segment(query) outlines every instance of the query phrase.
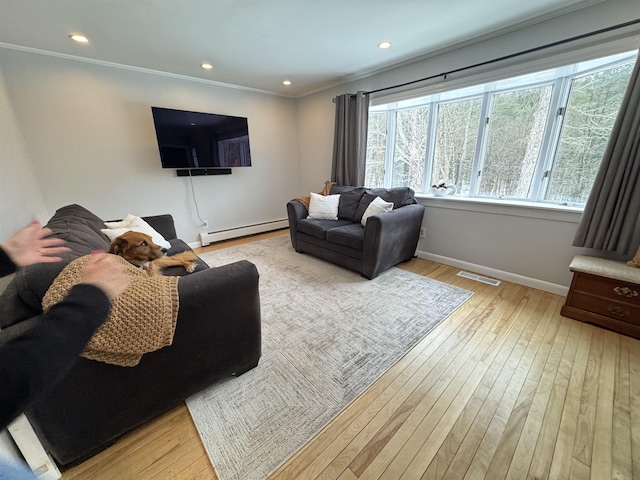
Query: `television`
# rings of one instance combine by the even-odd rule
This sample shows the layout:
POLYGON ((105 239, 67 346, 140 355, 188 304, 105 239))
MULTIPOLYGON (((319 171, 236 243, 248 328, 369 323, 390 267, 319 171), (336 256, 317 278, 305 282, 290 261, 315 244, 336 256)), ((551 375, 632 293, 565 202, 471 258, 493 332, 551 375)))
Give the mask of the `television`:
POLYGON ((215 168, 228 170, 232 167, 251 167, 251 159, 247 118, 226 115, 185 111, 151 106, 161 162, 163 168, 197 170, 215 173, 215 168))

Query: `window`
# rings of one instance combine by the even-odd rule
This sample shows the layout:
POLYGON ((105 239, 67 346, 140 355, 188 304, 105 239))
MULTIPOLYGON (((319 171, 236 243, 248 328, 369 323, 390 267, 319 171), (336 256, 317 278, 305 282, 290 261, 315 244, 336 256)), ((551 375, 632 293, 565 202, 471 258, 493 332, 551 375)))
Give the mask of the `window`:
POLYGON ((580 206, 586 202, 600 163, 632 70, 637 52, 630 52, 458 90, 370 107, 366 173, 366 185, 374 187, 409 186, 417 192, 429 192, 431 186, 443 183, 456 186, 456 195, 481 198, 498 198, 580 206))
POLYGON ((370 113, 369 116, 367 146, 366 156, 365 185, 383 185, 384 181, 386 144, 387 132, 387 113, 370 113))
POLYGON ((480 122, 482 99, 478 97, 464 100, 440 103, 437 108, 437 118, 435 146, 432 169, 430 178, 435 180, 429 183, 434 183, 439 179, 455 178, 460 180, 458 187, 458 192, 467 195, 470 191, 470 182, 478 137, 478 126, 480 122))

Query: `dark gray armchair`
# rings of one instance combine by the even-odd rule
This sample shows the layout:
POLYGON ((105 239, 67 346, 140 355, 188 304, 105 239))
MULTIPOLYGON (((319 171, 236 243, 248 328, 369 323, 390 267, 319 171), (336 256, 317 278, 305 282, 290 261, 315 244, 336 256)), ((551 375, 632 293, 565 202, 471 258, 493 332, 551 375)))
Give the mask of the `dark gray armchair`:
POLYGON ((341 194, 337 220, 309 219, 307 207, 300 201, 294 200, 287 203, 287 208, 292 246, 298 253, 307 253, 358 272, 366 278, 372 279, 387 269, 401 262, 409 260, 415 255, 425 207, 416 203, 413 190, 406 188, 380 189, 333 185, 329 194, 341 194), (392 211, 369 217, 364 227, 360 222, 368 204, 377 196, 395 205, 392 211))

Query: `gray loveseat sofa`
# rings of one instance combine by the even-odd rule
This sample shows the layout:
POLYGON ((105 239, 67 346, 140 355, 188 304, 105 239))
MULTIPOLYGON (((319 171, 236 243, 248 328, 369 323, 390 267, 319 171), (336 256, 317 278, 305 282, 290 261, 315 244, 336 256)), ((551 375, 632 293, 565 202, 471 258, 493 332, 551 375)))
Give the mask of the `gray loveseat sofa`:
POLYGON ((291 241, 294 249, 300 253, 307 253, 358 272, 366 278, 372 279, 387 269, 401 262, 409 260, 415 255, 425 207, 416 203, 413 190, 409 188, 375 189, 360 187, 332 185, 329 195, 340 194, 337 220, 329 220, 308 218, 308 209, 302 202, 295 200, 288 202, 287 207, 291 241), (387 202, 393 202, 394 210, 369 217, 366 226, 362 226, 360 221, 370 202, 378 196, 387 202))
MULTIPOLYGON (((179 308, 177 323, 172 345, 144 355, 136 367, 123 367, 86 359, 81 357, 66 376, 25 412, 44 447, 61 467, 71 466, 104 449, 124 433, 182 402, 188 397, 226 376, 239 375, 256 366, 261 355, 261 325, 258 273, 253 263, 242 261, 210 269, 200 259, 195 273, 185 274, 183 267, 173 267, 165 273, 183 275, 178 284, 179 308)), ((19 270, 0 298, 0 343, 41 322, 40 302, 53 280, 67 263, 96 249, 106 250, 110 240, 99 230, 105 227, 102 219, 78 205, 69 205, 58 210, 47 226, 53 230, 55 236, 64 238, 71 249, 63 262, 35 265, 19 270)), ((172 217, 168 214, 143 218, 171 244, 169 255, 190 249, 186 243, 177 238, 172 217)))

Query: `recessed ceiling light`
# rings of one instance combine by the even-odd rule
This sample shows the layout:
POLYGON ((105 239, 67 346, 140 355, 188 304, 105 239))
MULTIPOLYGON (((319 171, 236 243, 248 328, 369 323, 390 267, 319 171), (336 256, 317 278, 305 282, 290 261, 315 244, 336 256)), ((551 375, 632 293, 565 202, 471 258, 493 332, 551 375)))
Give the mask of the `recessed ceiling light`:
POLYGON ((283 83, 283 85, 288 86, 292 84, 293 83, 289 80, 285 80, 281 83, 283 83))
POLYGON ((391 43, 387 41, 385 41, 378 44, 378 47, 382 49, 387 49, 391 47, 391 43))
POLYGON ((87 43, 89 42, 87 38, 83 35, 79 34, 72 34, 68 36, 73 40, 80 43, 87 43))
POLYGON ((207 62, 203 63, 202 62, 201 66, 203 69, 207 69, 208 70, 213 68, 213 66, 209 63, 205 63, 207 62))

